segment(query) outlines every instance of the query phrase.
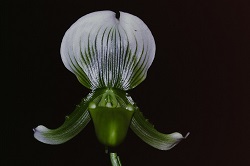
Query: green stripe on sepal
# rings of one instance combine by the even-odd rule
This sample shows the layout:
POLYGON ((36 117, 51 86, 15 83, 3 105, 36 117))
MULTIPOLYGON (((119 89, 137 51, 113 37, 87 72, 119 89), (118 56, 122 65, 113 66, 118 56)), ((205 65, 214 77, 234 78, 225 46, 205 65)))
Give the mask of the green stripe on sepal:
POLYGON ((59 128, 55 129, 49 129, 46 127, 42 125, 40 125, 34 129, 34 137, 39 141, 48 144, 61 144, 69 140, 78 134, 88 123, 91 119, 90 115, 87 109, 88 107, 89 102, 94 98, 102 93, 103 92, 98 92, 100 93, 91 93, 85 98, 81 101, 81 102, 69 116, 66 116, 65 121, 59 128))
POLYGON ((75 74, 80 82, 85 86, 93 90, 106 87, 111 87, 126 90, 132 89, 141 83, 146 77, 147 72, 153 61, 155 54, 155 50, 156 48, 153 36, 146 24, 139 18, 128 13, 120 12, 120 17, 118 20, 115 13, 111 11, 101 11, 97 12, 94 12, 84 16, 79 19, 68 29, 63 38, 61 45, 61 54, 62 60, 66 68, 75 74))
POLYGON ((184 137, 179 133, 177 132, 175 132, 171 134, 165 134, 161 133, 155 129, 153 125, 148 122, 139 110, 140 109, 135 109, 134 115, 131 121, 131 123, 130 127, 134 132, 136 135, 140 137, 143 141, 157 149, 162 150, 168 150, 172 148, 177 144, 183 139, 187 137, 189 133, 184 137))

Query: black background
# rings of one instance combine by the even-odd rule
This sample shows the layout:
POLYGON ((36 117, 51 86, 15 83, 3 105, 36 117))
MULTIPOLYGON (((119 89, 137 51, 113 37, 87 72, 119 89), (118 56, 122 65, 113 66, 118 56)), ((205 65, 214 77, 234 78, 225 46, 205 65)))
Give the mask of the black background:
POLYGON ((159 151, 149 146, 143 142, 130 130, 125 141, 118 151, 124 166, 133 165, 155 165, 230 166, 245 166, 250 165, 249 152, 250 124, 249 90, 250 80, 249 59, 250 37, 249 15, 250 7, 243 0, 231 1, 224 0, 210 1, 195 0, 183 1, 170 0, 162 1, 92 1, 81 0, 61 1, 57 0, 49 1, 10 1, 2 6, 2 30, 1 35, 2 41, 2 64, 6 66, 3 71, 5 77, 10 83, 6 86, 3 95, 11 101, 7 109, 2 111, 8 113, 3 119, 7 128, 2 130, 4 157, 2 165, 45 165, 50 166, 54 165, 63 166, 87 165, 100 166, 110 165, 109 158, 104 152, 104 147, 97 142, 92 123, 89 123, 81 133, 65 144, 54 146, 42 144, 33 138, 33 128, 40 124, 44 125, 50 128, 56 128, 62 124, 66 115, 73 111, 75 106, 90 91, 79 83, 73 74, 66 69, 62 63, 59 50, 62 38, 66 30, 80 17, 91 12, 102 10, 124 11, 139 17, 147 24, 155 38, 157 49, 155 59, 148 73, 146 80, 137 87, 129 92, 144 114, 159 131, 167 133, 177 131, 183 134, 191 133, 188 138, 169 151, 159 151))

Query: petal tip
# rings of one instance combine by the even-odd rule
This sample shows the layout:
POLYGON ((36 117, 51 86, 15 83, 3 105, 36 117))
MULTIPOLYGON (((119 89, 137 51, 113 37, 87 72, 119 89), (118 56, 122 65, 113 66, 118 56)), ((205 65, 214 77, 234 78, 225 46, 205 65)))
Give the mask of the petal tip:
POLYGON ((184 136, 181 134, 177 132, 173 132, 175 133, 170 134, 172 138, 178 141, 179 139, 179 141, 183 139, 186 139, 190 134, 190 132, 189 132, 184 136))
POLYGON ((36 131, 40 132, 44 132, 49 130, 49 129, 42 125, 40 125, 33 129, 34 132, 38 132, 36 131))
POLYGON ((183 138, 182 134, 181 134, 177 132, 170 134, 172 138, 173 138, 177 140, 183 139, 183 138))
POLYGON ((41 125, 37 126, 37 127, 33 129, 34 133, 34 138, 41 142, 49 144, 48 140, 43 136, 43 133, 48 131, 49 129, 42 125, 41 125))
POLYGON ((186 139, 190 134, 190 132, 189 132, 185 135, 184 139, 186 139))

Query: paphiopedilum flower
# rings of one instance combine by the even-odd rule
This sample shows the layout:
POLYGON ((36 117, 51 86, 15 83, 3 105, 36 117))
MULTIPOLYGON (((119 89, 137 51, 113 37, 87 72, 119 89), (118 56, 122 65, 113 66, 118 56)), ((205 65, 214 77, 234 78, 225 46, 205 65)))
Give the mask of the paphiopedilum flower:
MULTIPOLYGON (((70 115, 66 117, 65 122, 58 129, 49 129, 41 125, 35 128, 34 138, 42 142, 48 144, 60 144, 69 140, 78 134, 89 122, 92 118, 94 124, 96 136, 101 143, 107 147, 115 147, 122 143, 126 136, 129 127, 144 141, 155 148, 162 150, 168 150, 175 146, 178 142, 184 138, 180 133, 164 134, 156 130, 144 117, 135 103, 126 91, 136 87, 146 78, 147 72, 153 61, 155 54, 155 42, 152 34, 149 29, 143 21, 137 17, 128 13, 120 12, 120 17, 116 19, 116 13, 109 11, 99 11, 85 15, 78 20, 68 29, 63 38, 61 45, 61 54, 62 60, 66 68, 76 75, 80 83, 92 91, 82 101, 70 115)), ((113 165, 119 165, 120 163, 115 152, 110 154, 113 165)))

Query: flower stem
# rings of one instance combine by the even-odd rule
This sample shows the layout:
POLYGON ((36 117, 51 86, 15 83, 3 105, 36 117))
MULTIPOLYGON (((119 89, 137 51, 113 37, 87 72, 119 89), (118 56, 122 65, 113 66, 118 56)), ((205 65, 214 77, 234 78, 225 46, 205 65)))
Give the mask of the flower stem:
POLYGON ((112 165, 113 166, 122 166, 119 156, 118 157, 117 153, 110 153, 110 158, 112 165))

